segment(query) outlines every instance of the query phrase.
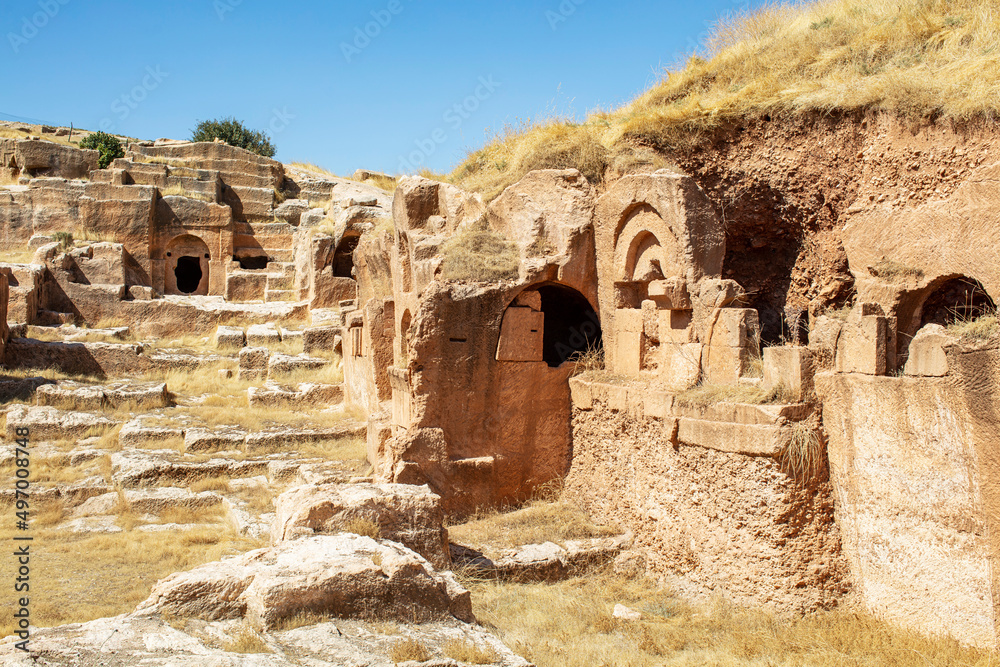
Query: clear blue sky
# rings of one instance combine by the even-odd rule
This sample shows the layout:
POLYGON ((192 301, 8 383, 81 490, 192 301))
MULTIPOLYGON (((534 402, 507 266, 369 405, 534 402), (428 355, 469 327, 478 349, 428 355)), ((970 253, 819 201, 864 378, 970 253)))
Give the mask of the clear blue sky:
POLYGON ((282 161, 310 161, 345 175, 361 167, 392 172, 423 166, 446 172, 503 124, 554 114, 581 117, 594 108, 614 108, 630 100, 657 80, 661 72, 698 48, 713 20, 726 13, 759 4, 759 0, 704 0, 700 2, 565 0, 508 0, 504 2, 389 0, 354 2, 231 0, 190 0, 179 2, 136 0, 3 0, 0 119, 32 119, 146 138, 187 138, 199 120, 232 115, 271 135, 282 161))

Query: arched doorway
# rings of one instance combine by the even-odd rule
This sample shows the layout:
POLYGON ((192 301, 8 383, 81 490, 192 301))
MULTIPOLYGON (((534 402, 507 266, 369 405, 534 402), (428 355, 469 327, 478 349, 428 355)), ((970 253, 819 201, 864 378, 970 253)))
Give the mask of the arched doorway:
POLYGON ((361 238, 360 234, 354 233, 343 236, 335 251, 333 261, 333 273, 334 277, 347 278, 353 278, 353 271, 354 267, 353 254, 359 243, 361 238))
POLYGON ((544 362, 551 368, 558 368, 568 361, 577 361, 584 354, 603 351, 603 340, 599 317, 587 299, 575 289, 558 283, 548 283, 530 288, 519 294, 507 309, 503 317, 497 353, 497 361, 544 362))
POLYGON ((166 247, 166 261, 165 290, 167 294, 207 295, 209 290, 210 252, 206 243, 201 239, 192 235, 182 235, 171 240, 166 247))
POLYGON ((933 323, 947 326, 954 323, 974 320, 996 310, 996 305, 979 281, 970 277, 960 276, 948 280, 931 291, 921 306, 920 326, 933 323))
POLYGON ((541 310, 544 316, 543 343, 543 360, 551 367, 558 367, 568 361, 575 361, 581 354, 603 349, 603 338, 598 315, 585 297, 576 290, 560 284, 548 284, 537 288, 541 298, 541 310))

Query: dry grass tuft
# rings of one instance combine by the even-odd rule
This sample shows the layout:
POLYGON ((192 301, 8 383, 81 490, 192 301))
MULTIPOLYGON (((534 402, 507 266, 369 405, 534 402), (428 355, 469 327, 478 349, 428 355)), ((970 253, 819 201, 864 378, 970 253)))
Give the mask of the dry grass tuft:
POLYGON ((476 225, 460 231, 445 243, 442 249, 444 257, 442 272, 442 278, 447 281, 455 281, 488 283, 517 279, 519 272, 520 257, 517 246, 495 231, 476 225))
POLYGON ((462 524, 448 528, 451 541, 477 547, 510 548, 522 545, 543 543, 548 541, 563 544, 568 540, 573 540, 617 535, 619 531, 612 527, 595 525, 588 515, 576 506, 564 501, 538 500, 521 509, 505 513, 492 513, 478 516, 462 524))
POLYGON ((160 189, 160 194, 162 197, 177 196, 201 201, 211 203, 215 202, 214 198, 203 193, 191 191, 179 185, 169 187, 160 189))
POLYGON ((244 622, 238 625, 231 630, 229 636, 229 641, 223 642, 222 650, 230 653, 245 654, 259 654, 272 653, 272 650, 255 630, 244 622))
POLYGON ((301 612, 290 617, 283 619, 277 623, 274 629, 275 632, 282 632, 329 622, 331 619, 327 616, 312 612, 301 612))
POLYGON ((792 429, 792 435, 789 443, 782 451, 779 456, 782 467, 796 479, 807 480, 818 474, 824 466, 824 457, 825 451, 823 439, 817 429, 809 422, 798 422, 791 425, 792 429))
POLYGON ((767 404, 785 404, 797 402, 793 394, 784 386, 779 384, 769 390, 757 386, 735 385, 717 385, 703 384, 684 391, 676 395, 676 400, 680 405, 699 406, 705 406, 720 403, 735 403, 760 405, 767 404))
POLYGON ((914 279, 918 280, 924 277, 924 273, 922 269, 905 265, 901 263, 886 259, 882 259, 874 265, 867 268, 868 272, 875 277, 881 278, 889 282, 900 282, 910 279, 914 279))
POLYGON ((462 581, 472 591, 474 610, 481 623, 493 627, 508 646, 539 667, 577 667, 581 665, 614 665, 618 667, 651 667, 663 665, 711 665, 719 667, 754 665, 809 665, 813 667, 838 667, 849 664, 870 667, 922 667, 940 665, 987 667, 996 661, 989 651, 965 648, 950 639, 928 638, 895 628, 861 613, 831 612, 784 618, 757 611, 736 608, 720 600, 711 605, 695 606, 685 603, 650 580, 630 579, 604 574, 549 584, 514 584, 491 581, 462 581), (612 608, 619 603, 642 612, 642 621, 613 619, 612 608))
MULTIPOLYGON (((102 535, 75 534, 35 524, 33 537, 46 547, 32 560, 32 574, 45 583, 32 600, 33 624, 42 627, 84 622, 129 612, 147 597, 153 584, 172 573, 189 569, 231 555, 240 554, 263 546, 263 542, 242 536, 222 526, 217 526, 165 533, 128 532, 102 535)), ((11 520, 5 519, 0 530, 0 540, 8 541, 18 533, 11 520)), ((0 606, 11 608, 16 594, 12 588, 0 591, 0 606)), ((0 638, 9 635, 14 625, 5 618, 0 620, 0 638)))
POLYGON ((433 655, 424 644, 412 638, 397 641, 393 644, 389 652, 389 657, 394 663, 398 663, 410 661, 423 662, 429 660, 433 655))
POLYGON ((492 647, 481 648, 473 642, 469 640, 452 640, 443 644, 441 648, 443 654, 461 663, 477 665, 493 664, 499 661, 499 657, 492 647))
POLYGON ((570 360, 576 363, 573 372, 573 376, 578 376, 587 373, 597 373, 605 370, 605 353, 603 347, 599 347, 591 345, 586 351, 575 353, 570 360))
POLYGON ((959 318, 952 324, 947 327, 947 332, 963 341, 971 343, 988 341, 996 336, 1000 330, 1000 315, 995 308, 977 317, 969 319, 959 318))
POLYGON ((381 536, 381 529, 378 523, 370 519, 360 517, 356 517, 347 520, 342 523, 340 528, 345 532, 365 537, 369 537, 378 540, 381 536))
POLYGON ((736 11, 718 22, 707 42, 704 57, 694 56, 634 101, 617 111, 594 111, 581 123, 558 119, 509 127, 454 169, 452 181, 492 199, 531 169, 552 166, 580 168, 590 180, 600 181, 605 164, 627 164, 639 147, 688 148, 722 125, 747 118, 807 112, 828 113, 867 109, 884 111, 917 120, 936 116, 955 119, 996 118, 1000 94, 1000 15, 993 4, 970 0, 827 0, 809 3, 771 3, 751 12, 736 11))

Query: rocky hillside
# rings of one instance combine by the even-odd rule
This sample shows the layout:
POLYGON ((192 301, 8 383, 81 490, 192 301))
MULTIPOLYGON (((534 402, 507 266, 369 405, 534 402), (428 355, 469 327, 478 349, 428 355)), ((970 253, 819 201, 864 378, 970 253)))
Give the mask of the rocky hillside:
POLYGON ((839 308, 851 302, 855 270, 851 272, 837 233, 847 222, 854 206, 872 202, 900 206, 946 197, 976 166, 993 160, 997 93, 1000 89, 1000 51, 996 51, 997 20, 988 4, 961 0, 905 0, 891 3, 830 0, 795 6, 777 6, 721 20, 707 43, 707 57, 694 57, 632 103, 619 110, 593 113, 582 123, 551 121, 509 130, 473 154, 449 176, 453 182, 492 198, 532 169, 576 167, 601 190, 624 174, 677 168, 694 176, 727 224, 726 276, 742 283, 750 294, 749 306, 759 309, 767 343, 793 336, 786 323, 800 312, 839 308))

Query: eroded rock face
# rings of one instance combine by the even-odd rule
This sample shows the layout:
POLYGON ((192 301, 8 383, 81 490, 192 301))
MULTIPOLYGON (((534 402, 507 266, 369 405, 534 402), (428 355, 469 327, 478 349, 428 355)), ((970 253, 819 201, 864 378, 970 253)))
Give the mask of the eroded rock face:
POLYGON ((439 568, 448 568, 450 563, 446 530, 443 526, 444 517, 439 496, 431 492, 427 486, 414 486, 402 484, 328 484, 301 486, 285 492, 276 500, 276 516, 272 532, 272 541, 276 543, 306 535, 342 532, 351 520, 368 521, 378 526, 382 538, 399 542, 418 553, 439 568))
POLYGON ((305 613, 323 614, 333 618, 396 619, 408 622, 446 620, 452 617, 474 623, 469 592, 460 586, 451 574, 438 572, 422 557, 399 544, 345 533, 333 536, 318 536, 292 541, 249 553, 237 559, 221 561, 170 576, 153 587, 150 597, 135 610, 138 615, 167 614, 204 620, 245 619, 256 629, 271 629, 283 620, 305 613))
POLYGON ((268 667, 342 667, 346 665, 365 665, 369 667, 392 667, 396 664, 419 665, 426 667, 458 667, 459 663, 442 655, 439 648, 451 642, 469 642, 496 657, 492 665, 499 667, 532 667, 531 663, 516 655, 498 639, 479 627, 455 621, 396 627, 355 621, 343 621, 316 623, 290 630, 257 634, 247 629, 241 621, 201 622, 188 620, 181 629, 155 617, 125 615, 86 623, 36 630, 31 637, 32 655, 14 649, 12 642, 0 642, 0 661, 13 667, 100 665, 108 667, 131 667, 135 665, 150 667, 268 667), (395 663, 390 657, 393 647, 403 640, 413 640, 427 647, 435 656, 431 661, 422 663, 395 663), (258 639, 260 653, 238 653, 221 648, 249 635, 258 639))

